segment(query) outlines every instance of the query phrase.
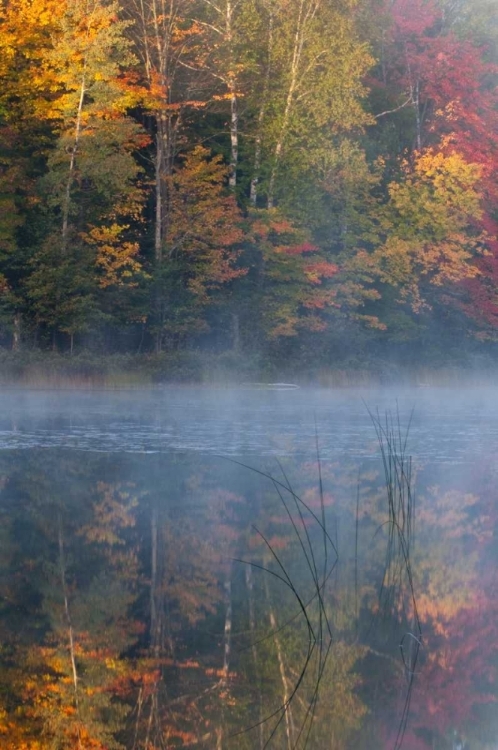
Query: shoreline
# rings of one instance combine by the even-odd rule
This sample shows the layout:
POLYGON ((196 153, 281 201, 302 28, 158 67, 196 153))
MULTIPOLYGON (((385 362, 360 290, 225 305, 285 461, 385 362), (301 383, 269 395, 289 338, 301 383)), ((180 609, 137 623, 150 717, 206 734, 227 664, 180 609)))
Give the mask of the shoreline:
POLYGON ((411 388, 466 387, 498 387, 498 363, 487 361, 479 368, 474 362, 466 365, 450 363, 438 366, 418 365, 400 362, 373 361, 364 366, 352 367, 347 365, 305 367, 297 365, 293 372, 262 364, 254 359, 231 353, 209 354, 198 352, 137 355, 122 354, 98 355, 85 352, 74 355, 37 351, 13 352, 0 349, 0 391, 57 390, 153 391, 168 387, 185 387, 234 388, 256 390, 293 390, 299 388, 350 389, 361 388, 382 388, 396 386, 411 388))

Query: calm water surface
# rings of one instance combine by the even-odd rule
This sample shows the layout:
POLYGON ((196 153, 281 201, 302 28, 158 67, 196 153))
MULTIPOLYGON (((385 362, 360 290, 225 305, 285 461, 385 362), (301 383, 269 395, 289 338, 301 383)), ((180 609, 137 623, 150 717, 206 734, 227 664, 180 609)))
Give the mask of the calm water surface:
POLYGON ((11 743, 7 748, 34 747, 35 737, 46 737, 41 747, 71 748, 83 736, 89 747, 153 748, 174 747, 339 750, 387 748, 485 750, 498 747, 496 668, 498 664, 497 509, 498 389, 283 390, 171 388, 143 392, 5 391, 0 395, 0 461, 1 499, 0 607, 3 649, 0 653, 0 707, 11 743), (383 438, 390 483, 386 477, 372 415, 392 438, 383 438))
POLYGON ((68 447, 94 451, 161 452, 202 452, 241 457, 315 455, 315 431, 318 432, 321 453, 324 458, 348 457, 359 458, 378 455, 369 412, 399 412, 403 430, 407 427, 412 409, 409 450, 412 455, 439 463, 468 463, 496 453, 498 448, 498 389, 459 390, 426 388, 389 390, 281 390, 169 388, 155 391, 85 392, 5 392, 1 397, 0 432, 0 448, 68 447))

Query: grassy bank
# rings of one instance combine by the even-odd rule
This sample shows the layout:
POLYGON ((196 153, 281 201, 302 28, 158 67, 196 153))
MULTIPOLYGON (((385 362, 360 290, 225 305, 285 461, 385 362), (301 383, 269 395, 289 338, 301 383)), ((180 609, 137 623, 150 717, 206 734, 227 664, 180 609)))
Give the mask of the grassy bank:
POLYGON ((168 383, 192 384, 213 383, 227 384, 238 383, 263 377, 259 363, 246 361, 228 354, 216 355, 194 352, 151 354, 121 354, 101 355, 85 352, 74 355, 35 350, 16 352, 0 349, 0 387, 41 388, 146 388, 168 383))
POLYGON ((335 366, 307 366, 277 368, 254 357, 250 358, 230 352, 215 355, 196 351, 142 355, 116 354, 103 356, 85 352, 74 355, 32 350, 19 352, 0 350, 0 387, 39 388, 115 388, 151 388, 166 384, 200 384, 226 386, 247 383, 266 383, 283 382, 331 388, 366 387, 386 386, 396 384, 419 387, 432 386, 498 386, 498 365, 492 362, 440 366, 436 367, 380 361, 364 363, 339 363, 335 366))

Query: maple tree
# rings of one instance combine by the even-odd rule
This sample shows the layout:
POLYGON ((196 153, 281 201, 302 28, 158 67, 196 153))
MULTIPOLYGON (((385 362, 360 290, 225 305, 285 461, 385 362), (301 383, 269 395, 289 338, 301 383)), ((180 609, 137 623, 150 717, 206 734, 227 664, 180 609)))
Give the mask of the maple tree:
POLYGON ((0 105, 0 128, 2 215, 2 265, 4 326, 12 333, 13 348, 19 348, 22 316, 28 311, 22 285, 27 273, 27 266, 32 253, 19 242, 19 230, 30 222, 36 222, 36 207, 35 180, 42 172, 42 153, 51 141, 50 129, 44 117, 50 96, 47 86, 48 82, 41 74, 43 60, 51 46, 51 36, 60 13, 60 4, 40 2, 36 3, 16 2, 2 5, 0 12, 1 33, 1 69, 2 91, 0 105))
POLYGON ((479 167, 480 214, 474 216, 464 235, 474 237, 482 232, 487 236, 483 247, 487 250, 473 264, 477 271, 457 287, 452 284, 442 306, 461 308, 474 322, 474 334, 483 326, 490 334, 495 314, 493 295, 494 280, 496 188, 490 175, 496 171, 497 146, 496 135, 496 63, 483 41, 483 34, 467 33, 470 25, 479 23, 479 13, 471 22, 464 3, 458 7, 435 3, 409 3, 399 0, 385 11, 379 66, 373 85, 377 120, 381 129, 392 141, 392 128, 397 132, 398 142, 392 144, 399 153, 403 148, 418 151, 429 148, 445 157, 459 157, 464 161, 479 167))
POLYGON ((391 183, 389 187, 390 200, 386 208, 386 239, 384 245, 374 251, 371 259, 374 264, 378 263, 382 279, 395 285, 400 291, 401 299, 408 300, 415 310, 426 304, 421 288, 422 284, 440 287, 474 277, 479 273, 473 260, 483 238, 472 232, 473 224, 481 218, 480 193, 479 183, 481 172, 477 165, 467 163, 462 157, 455 153, 448 156, 429 150, 417 157, 412 168, 407 164, 403 181, 391 183))
MULTIPOLYGON (((296 336, 299 330, 321 330, 324 325, 319 312, 336 303, 334 293, 326 283, 338 273, 338 267, 323 256, 317 247, 310 242, 307 234, 289 221, 276 209, 252 209, 246 218, 246 247, 242 259, 249 267, 248 273, 238 282, 241 288, 236 297, 242 297, 244 287, 249 293, 248 305, 257 304, 258 316, 263 334, 273 340, 296 336)), ((254 318, 250 325, 255 333, 254 318)), ((248 324, 244 315, 243 324, 248 324)))
POLYGON ((185 126, 191 112, 203 107, 206 102, 204 95, 198 96, 198 89, 202 88, 203 68, 203 28, 195 21, 194 2, 167 2, 163 0, 150 0, 143 2, 133 1, 126 4, 125 13, 132 23, 130 30, 134 45, 140 64, 136 83, 141 94, 142 114, 141 118, 149 129, 153 148, 148 152, 152 163, 152 169, 148 176, 153 189, 153 206, 150 221, 152 232, 151 242, 153 249, 152 307, 150 316, 154 332, 156 352, 161 350, 163 341, 162 334, 163 315, 162 302, 164 294, 163 279, 168 260, 166 247, 170 221, 169 210, 172 178, 179 150, 184 146, 185 126))
POLYGON ((137 185, 138 167, 131 153, 146 141, 140 128, 126 114, 131 95, 120 79, 122 72, 133 61, 128 51, 129 43, 123 38, 124 24, 117 21, 117 6, 95 3, 91 6, 71 4, 60 19, 60 29, 46 63, 57 93, 46 116, 51 122, 58 139, 47 161, 48 170, 39 187, 48 194, 47 209, 58 217, 59 228, 53 228, 39 253, 33 259, 34 270, 26 284, 41 321, 71 334, 86 321, 95 298, 94 284, 102 289, 114 285, 125 285, 141 271, 137 256, 139 244, 122 239, 131 220, 140 221, 142 195, 137 185), (51 297, 51 316, 47 319, 47 297, 51 297))
POLYGON ((30 249, 6 253, 4 265, 12 295, 21 311, 31 306, 36 322, 52 331, 63 330, 71 335, 88 326, 95 308, 105 305, 106 295, 99 291, 111 286, 121 289, 141 275, 137 242, 122 238, 133 222, 140 222, 142 195, 137 182, 139 171, 133 153, 145 143, 142 129, 125 114, 135 98, 123 83, 122 73, 133 61, 123 34, 125 26, 117 18, 118 6, 96 2, 90 5, 58 3, 56 8, 49 3, 8 3, 4 9, 6 63, 19 71, 15 78, 4 70, 4 78, 11 83, 4 91, 6 122, 4 132, 23 144, 24 154, 14 169, 19 178, 13 186, 17 227, 39 222, 40 230, 28 232, 30 249), (24 102, 22 113, 9 106, 19 101, 20 93, 24 102), (37 166, 26 172, 27 165, 34 160, 37 166), (23 267, 19 268, 19 255, 24 256, 23 267))

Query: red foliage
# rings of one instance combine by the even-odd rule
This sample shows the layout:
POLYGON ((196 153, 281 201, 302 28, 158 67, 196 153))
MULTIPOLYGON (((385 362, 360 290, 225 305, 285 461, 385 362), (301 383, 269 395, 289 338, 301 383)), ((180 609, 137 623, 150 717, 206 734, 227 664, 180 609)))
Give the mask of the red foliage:
POLYGON ((302 255, 303 253, 312 252, 316 252, 320 249, 309 242, 305 242, 300 244, 287 247, 282 247, 277 250, 290 256, 302 255))
POLYGON ((498 647, 498 602, 495 596, 481 592, 476 599, 475 607, 468 609, 463 609, 446 624, 446 637, 429 637, 425 645, 420 670, 416 677, 411 706, 410 726, 414 729, 419 727, 443 736, 450 728, 460 728, 470 719, 476 705, 495 701, 496 697, 492 690, 496 676, 495 664, 498 647))
MULTIPOLYGON (((495 173, 498 162, 498 96, 496 88, 487 84, 498 71, 497 66, 485 61, 486 50, 471 41, 459 38, 451 29, 445 29, 443 10, 432 1, 418 0, 397 0, 392 7, 392 29, 387 64, 387 83, 401 94, 407 94, 418 98, 423 130, 424 146, 430 141, 440 143, 445 150, 457 151, 469 161, 483 165, 485 175, 489 178, 495 173)), ((489 187, 495 196, 497 188, 490 182, 489 187)))
POLYGON ((324 278, 332 278, 339 272, 339 268, 336 264, 321 260, 305 265, 305 271, 308 278, 313 284, 321 284, 324 278))
POLYGON ((498 168, 498 90, 495 84, 498 66, 487 61, 487 50, 469 40, 458 37, 451 27, 447 27, 442 7, 432 0, 396 0, 385 9, 392 21, 385 50, 384 67, 384 81, 376 84, 395 94, 395 102, 405 101, 405 105, 418 111, 420 127, 419 134, 421 147, 434 144, 444 153, 458 152, 467 162, 479 164, 482 170, 483 218, 475 232, 487 232, 487 254, 477 259, 476 263, 481 273, 478 277, 462 283, 467 299, 460 307, 481 326, 493 329, 498 328, 498 302, 495 291, 498 283, 498 225, 492 218, 498 207, 498 184, 495 179, 498 168))

